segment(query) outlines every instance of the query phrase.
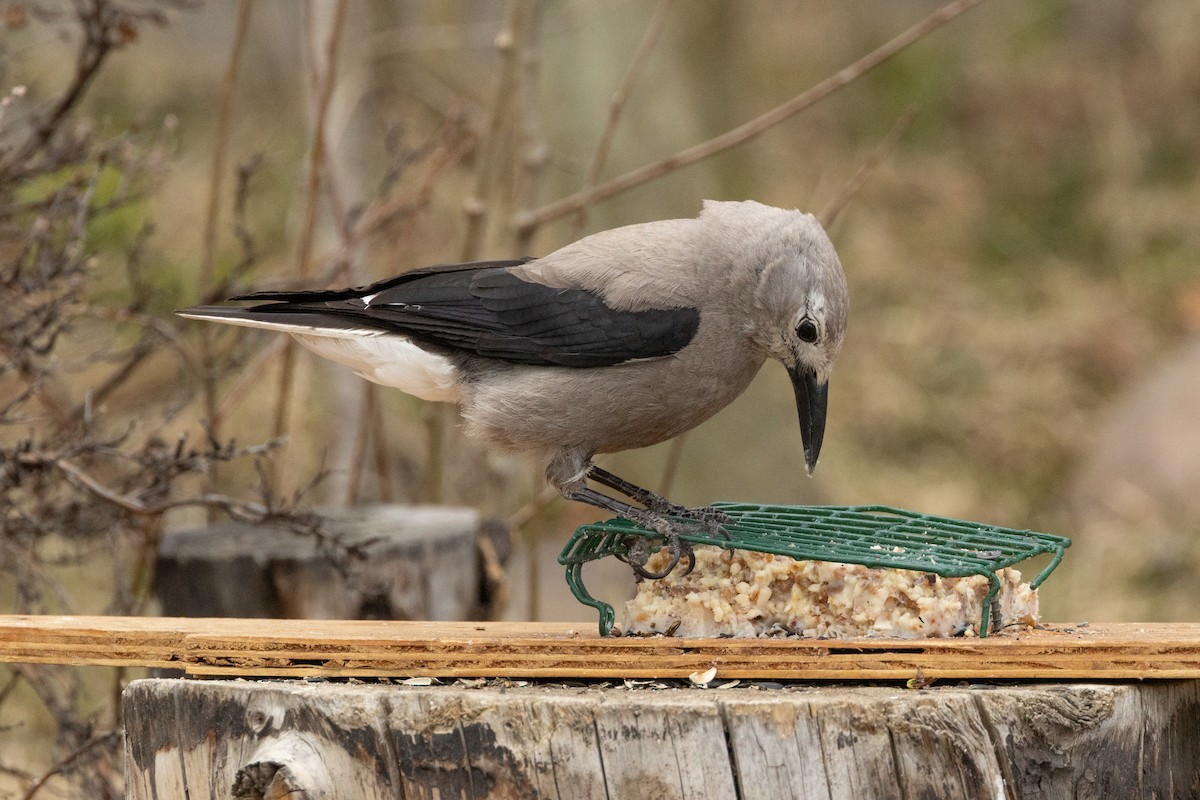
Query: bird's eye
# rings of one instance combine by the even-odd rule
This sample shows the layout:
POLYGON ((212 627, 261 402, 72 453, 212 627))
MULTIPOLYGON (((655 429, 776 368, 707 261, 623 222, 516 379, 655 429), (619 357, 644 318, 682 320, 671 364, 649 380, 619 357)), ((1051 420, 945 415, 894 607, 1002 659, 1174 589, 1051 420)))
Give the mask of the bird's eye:
POLYGON ((816 325, 811 319, 805 319, 801 321, 796 330, 798 337, 803 341, 807 343, 812 343, 816 341, 818 337, 818 330, 816 325))

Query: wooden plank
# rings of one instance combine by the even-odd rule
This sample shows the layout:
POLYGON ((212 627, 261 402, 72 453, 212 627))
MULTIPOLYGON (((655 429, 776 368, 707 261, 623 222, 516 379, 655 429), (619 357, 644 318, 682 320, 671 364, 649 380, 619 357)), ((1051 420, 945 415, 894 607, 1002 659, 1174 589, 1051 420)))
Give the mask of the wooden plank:
POLYGON ((679 678, 716 666, 718 678, 823 679, 858 680, 925 678, 1000 679, 1130 679, 1200 678, 1200 623, 1094 625, 1083 628, 1063 626, 978 639, 893 640, 727 639, 678 639, 663 637, 604 638, 581 626, 562 623, 493 623, 161 618, 0 616, 0 661, 173 668, 194 675, 373 677, 378 676, 598 678, 679 678))
POLYGON ((707 798, 804 798, 905 800, 909 798, 1190 798, 1200 796, 1200 681, 947 686, 922 689, 833 685, 750 684, 723 688, 533 684, 410 686, 335 682, 135 680, 122 696, 129 800, 175 797, 403 797, 409 800, 508 798, 707 798))

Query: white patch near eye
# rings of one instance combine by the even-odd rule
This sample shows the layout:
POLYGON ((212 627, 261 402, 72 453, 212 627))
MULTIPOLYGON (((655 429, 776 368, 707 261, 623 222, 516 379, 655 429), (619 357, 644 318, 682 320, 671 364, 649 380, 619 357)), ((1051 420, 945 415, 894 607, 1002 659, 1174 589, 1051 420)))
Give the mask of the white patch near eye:
POLYGON ((816 290, 811 293, 808 297, 808 310, 811 315, 818 316, 824 313, 826 305, 826 299, 822 291, 816 290))
POLYGON ((359 298, 364 305, 369 305, 372 301, 378 294, 369 294, 371 295, 366 295, 359 298))

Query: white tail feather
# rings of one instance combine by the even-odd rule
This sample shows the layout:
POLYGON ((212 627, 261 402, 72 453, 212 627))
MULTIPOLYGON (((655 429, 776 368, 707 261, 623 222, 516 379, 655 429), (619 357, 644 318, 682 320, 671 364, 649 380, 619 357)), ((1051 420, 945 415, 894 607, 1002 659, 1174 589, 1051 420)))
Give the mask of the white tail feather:
POLYGON ((378 384, 398 388, 407 393, 425 400, 455 402, 461 398, 458 389, 458 370, 450 360, 425 350, 403 336, 374 331, 360 332, 358 337, 326 336, 324 330, 308 334, 292 334, 297 341, 320 356, 355 369, 359 375, 378 384))
POLYGON ((321 357, 352 368, 361 376, 378 384, 396 388, 425 400, 455 402, 461 398, 458 388, 458 370, 450 360, 421 348, 407 337, 374 329, 326 328, 248 318, 223 316, 184 311, 179 315, 189 318, 289 333, 301 344, 321 357))

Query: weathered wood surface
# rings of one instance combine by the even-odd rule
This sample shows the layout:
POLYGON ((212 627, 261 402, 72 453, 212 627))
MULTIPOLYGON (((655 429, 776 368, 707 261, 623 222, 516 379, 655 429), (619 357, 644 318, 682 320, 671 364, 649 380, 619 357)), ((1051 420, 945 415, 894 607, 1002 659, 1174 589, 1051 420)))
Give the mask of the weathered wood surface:
POLYGON ((187 797, 429 798, 610 798, 624 800, 679 798, 807 798, 901 800, 916 798, 1200 798, 1200 682, 945 687, 919 690, 775 684, 717 688, 604 685, 469 687, 229 681, 151 680, 131 683, 124 695, 129 800, 187 797))
POLYGON ((680 678, 715 666, 719 678, 778 678, 860 680, 926 678, 977 679, 1093 679, 1200 678, 1200 624, 1184 623, 1063 626, 978 639, 885 640, 739 639, 680 639, 665 637, 598 637, 595 627, 556 623, 350 621, 100 617, 0 616, 0 661, 167 667, 198 676, 340 677, 413 676, 584 678, 680 678))
POLYGON ((167 533, 160 544, 154 588, 164 616, 326 619, 417 619, 450 620, 493 619, 499 616, 502 572, 484 558, 480 548, 490 548, 489 555, 507 556, 507 534, 472 509, 437 506, 375 505, 322 511, 323 524, 319 535, 295 532, 290 529, 230 522, 202 529, 167 533))

